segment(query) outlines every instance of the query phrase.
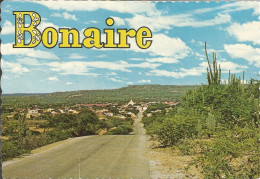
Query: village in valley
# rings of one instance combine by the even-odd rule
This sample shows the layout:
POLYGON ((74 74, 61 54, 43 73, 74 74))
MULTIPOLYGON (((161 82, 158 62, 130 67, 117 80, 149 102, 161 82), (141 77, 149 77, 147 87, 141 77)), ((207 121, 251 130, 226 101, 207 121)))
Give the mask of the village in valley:
MULTIPOLYGON (((4 118, 9 119, 11 119, 15 117, 15 115, 19 113, 25 115, 27 120, 33 119, 37 119, 42 115, 47 115, 54 116, 65 113, 77 115, 82 108, 87 108, 92 111, 96 113, 99 117, 100 119, 104 119, 107 117, 112 117, 112 116, 124 119, 127 117, 135 118, 139 110, 145 111, 148 107, 149 105, 154 104, 164 104, 169 105, 169 108, 165 108, 167 109, 171 109, 171 106, 174 106, 179 104, 179 102, 147 102, 149 103, 144 102, 136 103, 131 99, 128 103, 123 105, 119 105, 116 103, 107 103, 85 104, 77 104, 72 106, 68 106, 60 107, 62 106, 54 107, 44 108, 38 105, 34 105, 34 106, 27 109, 25 108, 10 108, 11 112, 4 118)), ((158 109, 156 110, 151 112, 147 114, 148 117, 152 115, 152 113, 160 112, 163 110, 158 109)))
MULTIPOLYGON (((179 102, 168 101, 162 102, 135 102, 131 99, 128 103, 121 105, 114 103, 109 103, 77 104, 71 106, 61 105, 50 105, 47 109, 45 104, 44 106, 41 105, 31 105, 31 107, 19 107, 15 106, 9 108, 9 113, 5 113, 3 117, 5 121, 9 121, 18 120, 19 116, 23 116, 23 117, 27 122, 30 130, 42 133, 46 130, 43 130, 41 126, 42 123, 46 122, 46 118, 50 117, 49 118, 61 115, 62 114, 67 114, 77 116, 82 109, 87 109, 93 112, 97 115, 99 120, 109 120, 109 118, 116 118, 121 120, 125 120, 126 118, 130 118, 134 120, 139 112, 139 110, 143 112, 147 110, 150 105, 158 105, 162 104, 167 113, 174 106, 178 105, 179 102)), ((159 113, 163 110, 156 108, 155 110, 151 109, 146 113, 147 117, 151 117, 153 113, 159 113)), ((2 139, 8 139, 8 136, 2 136, 2 139)))

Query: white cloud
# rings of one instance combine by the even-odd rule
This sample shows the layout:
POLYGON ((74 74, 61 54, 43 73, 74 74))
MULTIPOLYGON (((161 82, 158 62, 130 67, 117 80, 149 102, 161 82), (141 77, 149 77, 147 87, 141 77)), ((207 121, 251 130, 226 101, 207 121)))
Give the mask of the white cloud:
POLYGON ((178 71, 174 71, 160 70, 156 69, 154 70, 149 71, 151 72, 145 73, 149 76, 161 76, 177 78, 184 78, 186 76, 199 76, 203 73, 202 72, 200 68, 194 68, 188 69, 180 68, 180 70, 178 71))
POLYGON ((2 78, 5 79, 10 79, 10 77, 8 75, 2 74, 2 78))
MULTIPOLYGON (((134 38, 128 38, 128 43, 130 44, 130 48, 124 49, 123 50, 127 50, 125 51, 132 50, 138 52, 146 53, 150 53, 150 55, 155 56, 169 57, 169 60, 171 57, 171 60, 175 59, 174 61, 187 57, 192 50, 186 45, 184 41, 177 37, 170 37, 164 34, 154 34, 152 38, 147 38, 144 40, 152 40, 152 43, 150 47, 146 49, 142 49, 137 46, 136 41, 134 38)), ((106 42, 106 38, 105 34, 101 34, 101 40, 102 42, 106 42)), ((115 38, 114 42, 119 44, 119 38, 118 34, 115 34, 115 38)), ((103 48, 98 50, 121 50, 123 49, 117 48, 119 49, 107 48, 103 48)), ((139 58, 132 58, 129 60, 139 60, 139 58)), ((81 32, 83 31, 82 29, 81 32)))
MULTIPOLYGON (((249 67, 242 65, 240 65, 230 61, 226 61, 225 59, 220 59, 222 60, 218 60, 217 65, 220 65, 221 71, 223 73, 228 73, 230 69, 231 74, 232 73, 239 73, 243 71, 249 67)), ((208 67, 208 63, 206 62, 202 62, 200 65, 201 69, 204 69, 204 72, 207 67, 208 67)))
MULTIPOLYGON (((187 76, 200 76, 203 74, 201 73, 206 73, 206 70, 208 66, 208 63, 206 62, 202 62, 198 67, 194 67, 189 69, 181 68, 178 70, 171 71, 155 69, 150 71, 151 72, 147 72, 146 75, 151 76, 161 76, 177 78, 183 78, 187 76)), ((224 59, 222 59, 218 61, 218 65, 220 64, 221 69, 222 73, 228 73, 229 69, 232 73, 238 73, 248 68, 247 66, 240 65, 233 62, 222 60, 224 59)))
POLYGON ((49 77, 48 80, 53 81, 59 81, 59 79, 58 78, 54 76, 55 77, 49 77))
POLYGON ((54 53, 40 50, 36 50, 32 48, 13 48, 13 44, 9 43, 5 44, 2 44, 1 46, 1 50, 3 55, 21 55, 34 58, 48 59, 55 60, 60 59, 54 53))
POLYGON ((224 14, 218 13, 215 17, 215 18, 207 20, 196 20, 193 16, 192 14, 183 14, 179 15, 163 16, 161 15, 149 17, 143 15, 135 14, 133 18, 126 18, 126 20, 130 25, 130 26, 135 28, 137 29, 141 27, 141 26, 145 26, 149 27, 153 32, 161 31, 159 30, 165 29, 170 30, 173 26, 178 27, 185 27, 189 26, 194 27, 204 27, 217 25, 230 22, 232 17, 228 14, 224 14))
POLYGON ((235 23, 228 27, 227 30, 230 35, 235 37, 238 41, 250 41, 254 43, 259 45, 260 43, 260 22, 258 21, 251 21, 253 22, 248 22, 243 24, 235 23))
POLYGON ((132 49, 139 52, 149 52, 153 55, 157 55, 167 57, 172 57, 176 59, 174 60, 182 59, 188 56, 188 55, 191 51, 191 49, 179 38, 170 37, 163 34, 155 34, 152 39, 153 40, 152 44, 149 48, 144 50, 137 47, 132 49))
POLYGON ((11 15, 12 11, 9 9, 3 9, 2 11, 6 13, 10 13, 11 15))
POLYGON ((66 85, 72 85, 74 83, 68 82, 66 82, 66 85))
POLYGON ((92 20, 91 21, 85 22, 83 23, 86 24, 92 24, 90 23, 94 24, 97 24, 98 22, 99 21, 92 20))
POLYGON ((85 62, 76 61, 72 61, 74 62, 52 62, 48 64, 51 68, 52 71, 58 72, 65 75, 71 74, 72 75, 86 75, 97 76, 98 74, 87 73, 89 72, 89 70, 85 64, 83 63, 85 62))
MULTIPOLYGON (((218 50, 210 48, 207 48, 207 53, 209 54, 215 52, 219 55, 217 56, 221 56, 219 54, 223 52, 225 52, 225 50, 218 50)), ((204 49, 203 50, 204 52, 204 49)))
POLYGON ((129 85, 135 84, 132 82, 124 82, 129 85))
POLYGON ((26 58, 18 58, 17 61, 18 62, 22 64, 31 65, 40 65, 39 61, 37 59, 28 57, 24 57, 26 58))
POLYGON ((2 35, 11 34, 15 34, 15 26, 9 21, 7 19, 3 25, 1 33, 2 35))
POLYGON ((83 75, 90 75, 97 76, 98 74, 93 73, 89 73, 89 71, 93 68, 98 68, 102 69, 115 70, 127 72, 131 72, 132 71, 128 68, 143 68, 154 69, 161 65, 159 64, 152 64, 147 62, 136 64, 129 64, 128 62, 124 61, 111 62, 101 61, 81 62, 83 61, 74 61, 70 62, 52 62, 48 64, 51 68, 52 71, 54 71, 58 72, 62 74, 66 74, 83 75))
POLYGON ((31 71, 27 68, 23 66, 19 63, 16 63, 5 61, 3 59, 1 60, 1 64, 3 71, 3 73, 8 72, 13 73, 17 75, 21 75, 21 74, 26 72, 30 72, 31 71))
POLYGON ((223 13, 227 13, 237 11, 247 10, 251 9, 255 12, 252 13, 255 15, 259 15, 259 2, 232 2, 234 3, 229 3, 219 6, 218 6, 211 8, 203 8, 195 10, 194 13, 205 13, 218 10, 222 10, 223 13))
POLYGON ((110 76, 114 76, 119 75, 117 73, 113 72, 109 73, 106 75, 110 76))
POLYGON ((204 42, 200 41, 195 41, 197 40, 192 39, 190 42, 195 45, 198 46, 204 47, 204 42))
POLYGON ((51 15, 51 16, 56 17, 61 17, 63 16, 59 13, 54 13, 52 14, 51 15))
POLYGON ((155 3, 151 2, 138 2, 138 6, 137 2, 125 1, 102 1, 104 2, 98 1, 84 1, 80 2, 66 1, 62 1, 62 3, 59 1, 33 1, 33 2, 42 4, 50 9, 60 10, 62 9, 68 11, 94 11, 100 9, 104 9, 110 11, 114 11, 122 13, 147 13, 151 15, 154 14, 159 13, 155 6, 155 3))
POLYGON ((143 68, 154 69, 161 65, 161 64, 156 63, 142 62, 144 63, 134 64, 127 64, 129 63, 125 64, 127 68, 128 67, 139 68, 143 68))
POLYGON ((151 83, 151 80, 139 80, 138 83, 151 83))
POLYGON ((202 61, 205 60, 206 56, 205 58, 205 55, 203 55, 197 52, 195 52, 195 56, 198 57, 196 58, 202 61))
POLYGON ((179 61, 177 59, 173 58, 164 57, 160 57, 158 58, 152 58, 146 59, 146 61, 151 62, 155 62, 166 63, 170 63, 168 64, 173 63, 178 63, 179 61))
POLYGON ((255 48, 249 45, 243 44, 237 44, 229 45, 225 44, 224 47, 227 53, 233 58, 242 58, 248 61, 250 63, 248 64, 253 64, 257 66, 258 67, 260 67, 260 48, 255 48))
POLYGON ((64 12, 62 13, 65 19, 70 20, 68 19, 75 20, 76 22, 77 19, 75 15, 71 14, 68 13, 68 12, 64 12))
POLYGON ((72 59, 83 59, 87 57, 81 55, 77 53, 71 53, 73 54, 69 54, 71 55, 67 58, 72 59))
POLYGON ((119 17, 110 16, 114 19, 115 24, 119 26, 124 26, 125 24, 125 20, 119 17))
MULTIPOLYGON (((175 62, 179 59, 182 59, 188 56, 191 51, 192 51, 180 38, 170 37, 164 34, 154 34, 152 38, 152 39, 152 43, 150 47, 146 49, 142 49, 137 46, 135 40, 131 38, 129 40, 130 45, 131 43, 131 48, 125 50, 132 50, 137 52, 148 53, 153 56, 162 56, 157 59, 159 61, 163 59, 163 57, 168 57, 168 59, 166 58, 168 61, 175 62)), ((141 60, 143 59, 135 58, 131 58, 131 60, 141 60)), ((147 38, 146 40, 151 40, 151 39, 147 38)))
POLYGON ((77 20, 76 16, 67 12, 62 12, 64 13, 59 14, 61 13, 54 13, 50 16, 58 17, 62 17, 67 20, 72 20, 77 21, 77 20))
POLYGON ((109 78, 111 81, 116 82, 121 82, 122 83, 124 81, 114 78, 109 78))
POLYGON ((131 58, 128 60, 137 61, 144 61, 146 59, 142 58, 131 58))
POLYGON ((95 23, 95 24, 99 22, 97 21, 93 20, 89 22, 94 23, 95 23))

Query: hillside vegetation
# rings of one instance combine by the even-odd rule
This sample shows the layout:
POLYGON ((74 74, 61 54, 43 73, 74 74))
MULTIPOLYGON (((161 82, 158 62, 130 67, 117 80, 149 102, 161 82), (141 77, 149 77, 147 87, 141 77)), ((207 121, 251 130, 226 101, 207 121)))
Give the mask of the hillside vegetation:
POLYGON ((60 104, 65 104, 72 105, 80 103, 108 103, 106 102, 113 103, 125 103, 132 99, 137 102, 162 101, 179 101, 184 92, 194 87, 195 86, 186 86, 164 85, 133 85, 131 86, 125 87, 117 89, 105 90, 88 90, 65 92, 58 92, 46 94, 38 95, 40 94, 34 95, 28 95, 23 94, 19 95, 18 94, 14 95, 6 95, 2 97, 2 101, 3 106, 9 106, 18 105, 22 102, 26 104, 37 104, 41 105, 60 104))

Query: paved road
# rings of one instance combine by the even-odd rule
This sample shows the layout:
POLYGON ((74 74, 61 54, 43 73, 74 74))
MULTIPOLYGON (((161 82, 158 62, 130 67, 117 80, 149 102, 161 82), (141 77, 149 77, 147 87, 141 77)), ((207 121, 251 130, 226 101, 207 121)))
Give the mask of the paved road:
POLYGON ((47 150, 16 161, 10 164, 5 163, 3 167, 3 178, 40 178, 42 179, 51 177, 52 178, 74 178, 72 179, 81 178, 129 178, 149 178, 149 164, 145 152, 146 140, 144 135, 144 130, 140 121, 143 113, 139 113, 138 117, 134 125, 134 131, 132 135, 120 135, 114 136, 110 135, 98 136, 89 136, 76 138, 47 150))

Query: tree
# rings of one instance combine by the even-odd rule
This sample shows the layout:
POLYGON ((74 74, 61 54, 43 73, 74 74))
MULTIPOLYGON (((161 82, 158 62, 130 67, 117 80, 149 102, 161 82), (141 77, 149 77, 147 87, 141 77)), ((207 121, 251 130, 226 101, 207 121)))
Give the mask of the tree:
POLYGON ((79 115, 78 120, 77 118, 77 123, 76 132, 78 136, 92 135, 96 134, 96 132, 98 128, 98 124, 99 120, 97 115, 94 112, 87 109, 84 109, 79 115))

